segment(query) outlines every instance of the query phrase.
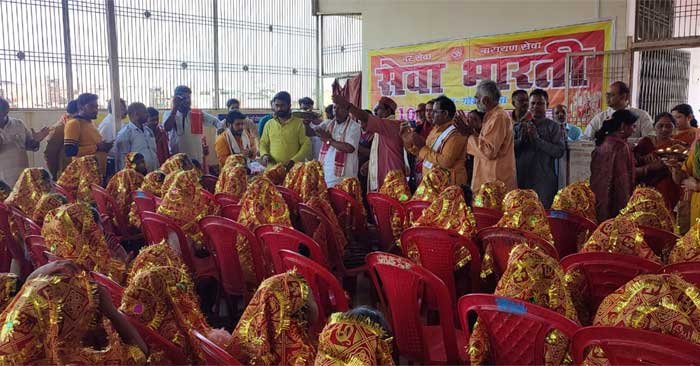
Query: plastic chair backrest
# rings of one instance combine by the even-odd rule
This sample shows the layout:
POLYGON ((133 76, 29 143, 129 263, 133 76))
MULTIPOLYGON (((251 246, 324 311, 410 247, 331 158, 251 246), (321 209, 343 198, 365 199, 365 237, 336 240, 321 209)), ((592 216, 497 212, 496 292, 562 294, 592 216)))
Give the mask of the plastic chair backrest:
POLYGON ((18 225, 17 229, 19 230, 19 233, 22 238, 25 238, 30 235, 41 235, 41 226, 40 226, 28 217, 20 210, 17 208, 12 206, 8 206, 12 212, 12 216, 15 221, 18 225))
POLYGON ((50 262, 54 262, 62 259, 62 257, 60 257, 54 254, 49 251, 44 251, 43 253, 47 261, 47 263, 50 262))
POLYGON ((671 232, 670 232, 652 227, 644 226, 640 225, 639 227, 642 231, 644 235, 644 241, 654 252, 654 253, 665 261, 671 250, 675 245, 679 239, 679 236, 671 232))
POLYGON ((587 239, 595 230, 597 226, 594 222, 582 216, 562 210, 548 210, 547 213, 549 225, 554 238, 555 246, 561 258, 562 257, 579 252, 579 244, 583 244, 587 239))
POLYGON ((374 252, 367 255, 366 259, 369 269, 369 273, 382 305, 391 322, 394 338, 400 355, 418 363, 423 364, 434 361, 441 361, 448 364, 460 363, 454 323, 454 308, 446 285, 436 275, 406 258, 384 252, 374 252), (423 323, 421 319, 421 302, 424 302, 427 293, 433 294, 436 299, 442 333, 442 340, 446 351, 445 360, 430 360, 429 345, 436 339, 426 339, 423 332, 423 323))
POLYGON ((298 204, 303 202, 302 198, 300 197, 298 193, 290 189, 283 186, 276 186, 277 190, 283 197, 288 206, 290 213, 296 215, 298 211, 298 204))
POLYGON ((262 245, 263 251, 263 255, 269 260, 268 263, 272 263, 275 273, 281 273, 285 271, 279 253, 280 249, 285 249, 296 252, 305 249, 309 252, 310 258, 326 268, 328 268, 328 264, 321 246, 310 237, 305 234, 290 227, 272 224, 268 224, 257 227, 254 232, 262 245))
POLYGON ((138 190, 133 192, 132 193, 132 199, 136 207, 137 212, 143 212, 145 211, 156 212, 157 207, 155 199, 157 197, 151 193, 143 191, 138 190))
POLYGON ((299 212, 302 231, 310 237, 314 238, 321 247, 332 269, 339 272, 344 273, 345 269, 343 263, 343 254, 342 249, 333 234, 330 221, 326 218, 324 214, 303 203, 299 205, 299 212), (321 231, 321 237, 315 237, 314 235, 318 229, 321 231))
POLYGON ((348 300, 342 286, 334 275, 325 268, 314 261, 294 252, 282 249, 279 253, 285 270, 289 270, 296 269, 298 273, 302 275, 311 289, 319 309, 319 317, 324 325, 326 320, 333 312, 346 312, 349 308, 348 300))
POLYGON ((661 269, 660 273, 665 273, 669 274, 674 273, 678 274, 684 278, 687 281, 693 284, 700 289, 700 262, 680 262, 672 264, 666 266, 661 269))
POLYGON ((35 269, 44 265, 48 262, 43 252, 48 250, 44 237, 40 235, 30 235, 25 238, 25 243, 30 259, 35 269))
MULTIPOLYGON (((148 245, 157 244, 164 240, 169 243, 169 232, 174 233, 177 237, 181 256, 184 262, 194 274, 196 273, 195 269, 193 253, 189 241, 184 233, 178 225, 170 218, 154 212, 145 211, 140 213, 141 217, 142 228, 147 244, 148 245)), ((170 243, 171 248, 174 243, 170 243)))
POLYGON ((576 253, 563 258, 560 262, 566 272, 576 269, 582 271, 586 281, 589 293, 586 302, 591 314, 595 314, 598 307, 604 298, 635 277, 642 274, 657 273, 662 267, 658 264, 637 256, 631 255, 600 252, 591 252, 589 253, 576 253))
POLYGON ((203 175, 200 181, 203 188, 212 194, 216 193, 215 192, 215 189, 218 179, 216 176, 215 176, 207 174, 203 175))
POLYGON ((574 364, 579 365, 583 363, 589 350, 595 346, 601 347, 610 365, 700 365, 700 346, 677 337, 651 331, 624 327, 611 327, 593 326, 582 328, 574 334, 572 341, 572 353, 574 364))
POLYGON ((5 214, 3 220, 8 220, 2 223, 1 227, 7 227, 1 231, 8 233, 5 237, 5 244, 9 251, 11 258, 15 260, 19 266, 20 272, 20 277, 24 278, 30 274, 33 266, 28 257, 27 252, 23 246, 24 239, 30 235, 41 235, 41 228, 29 218, 25 216, 23 212, 16 207, 8 205, 4 207, 10 212, 5 214), (11 217, 20 235, 16 239, 16 233, 12 233, 12 227, 10 224, 11 217))
POLYGON ((238 221, 242 207, 241 205, 237 204, 230 204, 222 206, 221 211, 221 216, 229 219, 234 221, 238 221))
POLYGON ((362 233, 367 230, 367 223, 364 215, 363 214, 364 207, 362 202, 358 202, 353 196, 346 192, 336 188, 328 188, 329 199, 338 218, 339 222, 343 225, 347 233, 348 230, 362 233))
POLYGON ((494 266, 494 271, 498 278, 505 271, 511 250, 515 246, 521 243, 526 243, 532 247, 537 247, 543 250, 547 254, 558 260, 559 256, 556 249, 550 243, 536 235, 521 230, 508 228, 496 227, 486 227, 478 231, 477 236, 484 250, 490 244, 493 250, 494 266))
POLYGON ((471 255, 470 270, 471 291, 478 291, 480 287, 481 258, 478 247, 469 239, 452 230, 430 227, 413 227, 404 231, 401 236, 401 246, 404 256, 408 257, 407 249, 412 245, 418 251, 419 264, 439 277, 446 285, 452 297, 452 303, 456 304, 457 297, 455 281, 455 253, 458 248, 463 247, 467 249, 471 255))
POLYGON ((214 194, 203 188, 200 191, 200 193, 205 200, 208 201, 209 204, 216 204, 216 202, 214 194))
POLYGON ((74 202, 75 198, 71 192, 64 187, 57 184, 58 183, 53 183, 53 189, 58 193, 59 193, 65 197, 68 201, 69 202, 74 202))
POLYGON ((113 303, 115 307, 120 308, 124 292, 124 288, 120 285, 111 279, 107 276, 99 272, 91 271, 90 274, 91 278, 97 283, 103 286, 108 292, 113 303))
POLYGON ((544 354, 547 336, 552 330, 557 329, 570 339, 580 327, 575 322, 552 310, 520 300, 488 294, 468 294, 459 299, 458 306, 459 318, 466 336, 469 340, 469 312, 474 311, 478 316, 478 321, 486 330, 489 339, 491 360, 496 365, 541 365, 545 363, 544 354))
POLYGON ((409 201, 403 204, 405 208, 408 216, 408 222, 413 223, 419 219, 422 215, 424 210, 430 206, 431 202, 425 201, 409 201))
POLYGON ((114 228, 117 234, 123 234, 123 230, 129 227, 129 223, 124 221, 124 217, 120 215, 116 215, 117 208, 117 204, 113 197, 103 188, 96 184, 91 184, 91 191, 92 197, 96 204, 97 209, 101 216, 107 217, 109 219, 114 218, 117 222, 117 227, 114 228))
POLYGON ((139 320, 124 314, 122 314, 132 325, 147 344, 151 350, 162 351, 167 359, 176 365, 187 365, 191 364, 183 350, 146 325, 140 322, 139 320))
POLYGON ((257 285, 266 278, 266 269, 259 243, 254 234, 243 225, 224 217, 212 216, 206 216, 199 221, 199 225, 209 249, 214 255, 219 271, 222 289, 228 294, 246 295, 253 292, 256 288, 248 288, 246 282, 236 243, 240 234, 247 242, 251 257, 253 261, 252 265, 257 285))
POLYGON ((392 228, 392 217, 397 214, 398 220, 402 227, 406 225, 407 214, 405 208, 399 201, 380 193, 367 193, 367 200, 376 223, 379 236, 379 241, 381 249, 388 252, 394 245, 398 238, 394 237, 394 232, 392 228))
POLYGON ((216 203, 221 206, 224 206, 232 204, 237 204, 239 203, 239 199, 229 193, 221 192, 223 193, 217 193, 214 195, 216 203))
POLYGON ((207 365, 215 365, 219 366, 234 365, 242 365, 239 361, 232 357, 227 351, 223 349, 196 330, 191 330, 191 331, 197 343, 193 346, 198 348, 205 356, 207 365))
POLYGON ((478 229, 482 229, 496 225, 501 218, 503 214, 501 211, 493 209, 478 207, 472 207, 472 211, 476 221, 478 229))

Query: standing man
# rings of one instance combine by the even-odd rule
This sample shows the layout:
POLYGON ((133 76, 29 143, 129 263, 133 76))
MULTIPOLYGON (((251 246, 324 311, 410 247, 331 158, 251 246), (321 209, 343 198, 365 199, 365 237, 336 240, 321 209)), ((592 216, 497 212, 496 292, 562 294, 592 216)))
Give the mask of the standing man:
POLYGON ((324 122, 318 127, 313 130, 322 142, 319 159, 323 166, 324 175, 326 183, 329 188, 333 187, 346 177, 357 177, 358 173, 358 149, 361 133, 361 127, 358 122, 350 118, 349 111, 345 108, 338 105, 334 105, 333 112, 335 118, 324 122))
POLYGON ((501 94, 496 83, 491 80, 482 80, 477 87, 475 98, 478 111, 486 114, 480 127, 467 122, 462 113, 456 121, 456 125, 462 133, 468 135, 467 152, 474 157, 474 168, 471 186, 473 192, 477 192, 483 183, 498 181, 504 182, 507 191, 517 188, 516 171, 514 148, 513 128, 509 115, 498 105, 501 94))
POLYGON ((217 136, 215 144, 215 150, 218 160, 220 169, 222 169, 228 156, 236 154, 243 155, 246 159, 250 159, 254 158, 254 151, 251 136, 246 132, 247 116, 238 110, 233 110, 228 113, 225 122, 225 131, 217 136))
POLYGON ((65 155, 64 148, 64 131, 67 121, 73 118, 78 112, 77 100, 71 100, 66 107, 66 113, 54 124, 48 137, 44 154, 47 167, 54 180, 57 180, 60 175, 70 162, 70 159, 65 155))
POLYGON ((567 121, 568 112, 566 106, 560 104, 555 106, 553 110, 553 115, 555 122, 559 123, 563 131, 564 136, 568 142, 578 141, 581 137, 582 133, 581 129, 578 126, 570 124, 567 121))
POLYGON ((368 192, 375 192, 379 190, 388 172, 392 170, 399 170, 407 174, 407 165, 404 154, 403 143, 400 134, 400 121, 395 120, 394 115, 397 105, 392 99, 384 96, 379 100, 374 109, 374 116, 352 104, 340 95, 334 95, 333 100, 335 104, 346 109, 359 120, 363 129, 370 133, 374 133, 371 146, 368 173, 368 192))
POLYGON ((306 111, 312 111, 315 103, 314 102, 310 97, 304 97, 300 99, 299 98, 298 103, 299 105, 301 110, 306 111))
POLYGON ((276 163, 283 163, 288 171, 296 162, 304 162, 309 155, 311 147, 309 139, 306 135, 304 123, 300 118, 291 116, 291 97, 289 93, 285 91, 281 91, 274 96, 272 104, 273 104, 274 117, 267 122, 261 136, 260 144, 261 164, 265 166, 269 166, 276 163))
POLYGON ((67 157, 79 157, 91 155, 95 155, 98 163, 98 167, 103 178, 105 177, 107 161, 107 153, 113 146, 113 141, 109 142, 103 141, 102 137, 92 121, 97 118, 98 112, 98 96, 90 93, 83 93, 77 99, 78 107, 78 111, 77 115, 66 123, 64 135, 64 149, 67 157))
POLYGON ((169 139, 167 134, 163 128, 159 124, 159 111, 152 107, 148 107, 147 112, 149 117, 148 121, 146 125, 153 133, 155 137, 156 147, 156 152, 158 160, 158 166, 162 165, 170 156, 169 147, 169 139))
POLYGON ((623 81, 614 81, 609 87, 606 96, 608 107, 606 110, 599 113, 591 120, 585 130, 584 135, 585 138, 591 140, 595 139, 595 133, 601 128, 604 121, 611 118, 615 111, 626 109, 630 111, 637 117, 637 130, 629 137, 636 138, 643 137, 654 134, 654 128, 652 120, 649 114, 643 110, 629 106, 630 100, 630 89, 623 81))
POLYGON ((9 117, 10 106, 8 101, 0 97, 0 180, 12 187, 15 183, 22 171, 29 166, 28 157, 26 151, 38 151, 40 143, 50 132, 49 127, 44 127, 38 132, 28 129, 21 120, 9 117))
POLYGON ((116 142, 119 166, 124 167, 126 153, 135 152, 139 153, 143 156, 147 171, 155 171, 159 166, 155 136, 152 130, 146 126, 149 116, 146 106, 142 103, 137 102, 130 105, 127 110, 130 122, 121 129, 116 138, 116 142))
POLYGON ((538 195, 540 200, 545 208, 549 209, 558 189, 558 180, 555 168, 555 162, 564 155, 565 149, 564 141, 559 124, 547 118, 546 113, 548 102, 548 94, 543 89, 535 89, 530 94, 530 111, 533 116, 532 120, 516 122, 514 126, 514 142, 516 162, 518 187, 522 189, 533 189, 538 195))
MULTIPOLYGON (((103 141, 110 142, 114 142, 118 132, 121 129, 122 125, 121 121, 127 116, 127 107, 124 100, 120 98, 120 104, 121 116, 119 116, 118 120, 115 120, 112 110, 112 104, 110 100, 107 100, 108 114, 98 126, 98 130, 101 136, 103 141)), ((117 164, 118 158, 118 153, 115 144, 108 153, 107 160, 107 177, 111 177, 121 167, 117 164)))
POLYGON ((532 114, 528 115, 529 107, 529 99, 527 91, 519 89, 513 92, 511 96, 511 103, 514 108, 512 112, 511 116, 513 123, 516 123, 524 120, 528 120, 532 119, 532 114))
POLYGON ((182 85, 175 88, 171 110, 164 113, 164 128, 169 134, 170 150, 170 154, 185 153, 192 159, 203 163, 204 154, 202 140, 205 124, 218 129, 222 128, 223 124, 216 117, 201 110, 191 108, 191 98, 192 90, 187 86, 182 85))
POLYGON ((235 110, 239 110, 240 108, 240 101, 234 98, 230 99, 226 102, 227 111, 228 110, 230 111, 235 110))
POLYGON ((425 140, 407 126, 402 129, 402 138, 404 145, 409 152, 422 160, 423 174, 427 175, 432 168, 441 168, 450 171, 450 185, 466 185, 468 181, 465 162, 467 137, 460 134, 452 123, 456 113, 456 107, 453 101, 447 97, 442 95, 434 100, 432 121, 434 125, 433 129, 425 140))

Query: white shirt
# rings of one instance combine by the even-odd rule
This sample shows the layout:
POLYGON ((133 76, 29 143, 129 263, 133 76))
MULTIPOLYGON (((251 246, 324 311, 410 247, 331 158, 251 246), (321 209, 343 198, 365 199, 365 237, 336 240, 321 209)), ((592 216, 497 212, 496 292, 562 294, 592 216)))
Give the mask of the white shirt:
POLYGON ((157 158, 155 136, 152 130, 146 126, 140 130, 132 121, 121 129, 117 136, 115 145, 118 152, 117 168, 122 169, 125 165, 125 155, 131 152, 137 152, 144 156, 145 161, 148 171, 155 171, 158 167, 158 160, 157 158))
POLYGON ((8 121, 4 128, 0 128, 0 180, 2 180, 12 188, 23 170, 28 167, 28 161, 27 150, 38 151, 39 145, 32 144, 32 135, 21 120, 8 117, 8 121))
MULTIPOLYGON (((108 114, 97 127, 100 134, 105 142, 115 142, 119 129, 112 114, 108 114)), ((114 145, 109 152, 108 156, 113 158, 117 158, 117 150, 114 145)))
MULTIPOLYGON (((361 125, 356 121, 349 118, 345 123, 336 123, 333 131, 330 131, 334 140, 347 143, 355 148, 354 153, 346 153, 344 171, 342 176, 335 176, 335 166, 336 148, 330 145, 322 163, 324 172, 325 180, 328 187, 333 187, 346 177, 357 177, 358 171, 358 149, 361 133, 361 125), (343 139, 343 131, 345 131, 345 135, 343 139)), ((332 120, 326 120, 314 129, 327 129, 332 125, 332 120)))
MULTIPOLYGON (((203 155, 201 139, 202 134, 192 134, 190 120, 191 112, 189 112, 183 122, 183 114, 179 111, 176 112, 175 123, 176 127, 169 131, 168 130, 170 154, 185 153, 192 159, 197 159, 201 164, 203 161, 203 155)), ((208 125, 218 129, 223 127, 224 123, 220 121, 214 116, 202 111, 203 119, 203 125, 208 125)), ((164 121, 169 118, 171 111, 165 111, 163 118, 164 121)))
MULTIPOLYGON (((651 135, 654 135, 654 131, 653 122, 650 116, 646 111, 636 108, 627 106, 626 109, 638 116, 637 123, 637 127, 635 133, 630 137, 635 138, 639 138, 651 135)), ((599 113, 591 119, 583 134, 584 138, 591 140, 595 138, 595 133, 602 128, 602 125, 604 121, 610 118, 615 111, 613 108, 609 107, 606 110, 599 113)))

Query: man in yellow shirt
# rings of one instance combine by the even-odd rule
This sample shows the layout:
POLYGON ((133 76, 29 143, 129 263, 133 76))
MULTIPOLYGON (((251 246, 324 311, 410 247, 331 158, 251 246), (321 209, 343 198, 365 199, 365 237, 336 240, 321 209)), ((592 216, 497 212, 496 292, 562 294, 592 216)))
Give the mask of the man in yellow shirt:
POLYGON ((64 133, 64 146, 66 157, 80 157, 90 155, 96 155, 101 174, 104 178, 106 171, 107 152, 111 149, 113 143, 104 142, 98 130, 92 121, 97 118, 98 110, 98 96, 94 94, 84 93, 77 98, 78 108, 78 114, 66 122, 64 133))
POLYGON ((293 117, 291 113, 291 97, 288 92, 282 91, 275 95, 273 99, 273 105, 274 117, 268 121, 263 130, 260 142, 260 152, 262 165, 269 166, 270 164, 279 163, 285 164, 285 168, 290 169, 295 162, 301 162, 306 160, 310 153, 311 149, 309 138, 306 136, 305 127, 302 119, 297 117, 293 117))

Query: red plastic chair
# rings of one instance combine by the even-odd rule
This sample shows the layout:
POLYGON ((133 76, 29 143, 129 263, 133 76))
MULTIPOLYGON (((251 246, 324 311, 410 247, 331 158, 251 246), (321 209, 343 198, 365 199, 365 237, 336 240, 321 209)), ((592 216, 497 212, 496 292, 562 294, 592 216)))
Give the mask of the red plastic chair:
POLYGON ((124 288, 120 285, 111 279, 107 276, 99 272, 91 271, 90 274, 91 278, 98 284, 102 285, 106 289, 109 294, 112 301, 115 307, 119 308, 121 305, 124 292, 124 288))
POLYGON ((595 346, 602 347, 610 365, 700 365, 700 346, 679 338, 661 333, 638 329, 622 327, 609 327, 594 326, 582 328, 575 333, 572 342, 572 353, 574 364, 581 365, 585 360, 588 350, 595 346))
POLYGON ((208 216, 201 219, 199 223, 200 228, 204 235, 208 249, 213 253, 219 271, 220 285, 226 295, 231 296, 239 295, 248 300, 257 287, 249 287, 245 280, 244 271, 240 262, 240 258, 236 244, 240 234, 248 243, 252 260, 252 267, 255 277, 255 283, 250 285, 255 286, 264 280, 268 275, 260 245, 254 234, 243 225, 224 217, 208 216))
MULTIPOLYGON (((478 316, 479 323, 486 328, 490 344, 490 352, 492 364, 497 365, 544 365, 544 347, 546 338, 552 330, 557 329, 570 339, 580 327, 573 321, 554 311, 520 300, 488 294, 469 294, 460 298, 458 305, 459 318, 463 329, 468 329, 469 317, 469 312, 475 312, 478 316)), ((465 331, 466 339, 469 339, 469 332, 465 331)))
POLYGON ((349 258, 353 254, 341 247, 332 231, 332 224, 328 218, 322 213, 305 204, 299 204, 299 210, 301 225, 304 233, 310 236, 314 234, 317 230, 322 230, 323 242, 319 242, 334 273, 341 278, 356 277, 361 273, 366 271, 367 267, 364 263, 364 256, 368 252, 360 253, 361 258, 349 258), (351 267, 346 266, 346 259, 354 263, 359 265, 351 267))
POLYGON ((25 245, 26 245, 30 260, 35 268, 41 267, 49 262, 46 257, 43 252, 48 250, 44 237, 40 235, 30 235, 25 238, 25 245))
POLYGON ((378 229, 380 249, 384 251, 390 251, 394 246, 396 242, 399 238, 395 237, 392 227, 392 217, 397 214, 398 220, 402 227, 406 225, 407 215, 405 208, 399 201, 380 193, 367 193, 367 200, 378 229))
MULTIPOLYGON (((589 253, 579 253, 570 255, 564 258, 560 262, 565 271, 569 272, 575 269, 582 271, 587 283, 588 297, 584 299, 591 315, 594 315, 598 307, 604 298, 637 276, 643 274, 656 273, 661 269, 660 265, 640 257, 631 255, 600 252, 593 252, 589 253)), ((578 294, 579 297, 585 294, 578 294)))
POLYGON ((665 261, 672 249, 680 238, 674 233, 651 227, 639 225, 639 227, 642 231, 644 235, 644 241, 654 252, 654 253, 665 261))
POLYGON ((337 216, 339 221, 343 224, 346 231, 346 236, 351 237, 350 233, 354 234, 351 236, 360 236, 366 233, 367 229, 367 224, 366 219, 363 213, 364 208, 362 202, 358 202, 354 197, 346 192, 336 188, 329 188, 328 191, 330 201, 337 216))
POLYGON ((390 320, 398 352, 401 356, 419 364, 461 364, 469 360, 462 332, 455 328, 454 307, 446 285, 435 274, 405 258, 387 253, 375 252, 367 255, 367 260, 370 275, 385 313, 390 320), (434 297, 437 303, 440 325, 425 325, 421 318, 421 304, 427 301, 427 293, 434 297))
POLYGON ((210 203, 211 204, 216 204, 216 202, 214 194, 205 189, 201 189, 200 192, 204 199, 210 203))
POLYGON ((477 246, 469 239, 452 230, 430 227, 413 227, 404 231, 401 236, 401 246, 404 256, 408 257, 409 242, 417 250, 420 264, 440 278, 447 286, 452 297, 452 303, 456 305, 457 295, 455 280, 455 253, 458 248, 463 247, 469 251, 471 258, 469 264, 469 278, 459 278, 470 281, 470 292, 478 292, 480 288, 481 257, 477 246))
POLYGON ((675 273, 680 275, 687 281, 693 284, 700 289, 700 262, 681 262, 679 263, 671 264, 666 266, 661 269, 660 273, 664 273, 668 274, 675 273))
POLYGON ((314 261, 294 252, 287 250, 280 250, 279 254, 282 260, 285 271, 296 269, 303 276, 310 287, 314 296, 319 309, 320 323, 324 325, 326 320, 333 312, 344 312, 349 310, 348 298, 341 285, 331 272, 314 261))
POLYGON ((285 270, 279 252, 284 249, 297 252, 304 247, 309 252, 310 258, 328 269, 328 265, 325 254, 320 245, 307 235, 290 227, 271 224, 267 224, 257 227, 254 232, 262 246, 264 255, 268 261, 267 263, 272 263, 275 273, 283 273, 285 270))
POLYGON ((132 199, 136 206, 137 212, 142 212, 147 211, 152 212, 156 212, 157 208, 156 200, 156 196, 151 193, 143 191, 139 190, 132 192, 132 199))
POLYGON ((487 208, 476 207, 472 207, 472 211, 476 221, 478 229, 482 229, 496 225, 501 218, 503 214, 501 211, 487 208))
POLYGON ((25 238, 30 235, 41 235, 41 226, 40 226, 28 217, 20 210, 17 208, 12 206, 8 206, 12 212, 12 216, 17 226, 18 231, 21 238, 25 238))
POLYGON ((597 226, 594 222, 582 216, 569 212, 558 210, 547 210, 548 220, 557 250, 561 257, 579 252, 579 244, 583 244, 587 239, 595 230, 597 226))
POLYGON ((70 191, 54 182, 53 184, 53 188, 56 192, 61 194, 62 195, 66 198, 68 202, 72 202, 76 201, 74 196, 70 191))
POLYGON ((242 207, 241 205, 237 204, 229 204, 221 207, 221 216, 229 219, 234 221, 238 221, 242 207))
POLYGON ((206 174, 204 175, 203 175, 200 181, 203 188, 209 192, 209 193, 213 194, 215 193, 215 189, 218 179, 218 177, 212 175, 206 174))
POLYGON ((105 225, 105 231, 114 233, 115 235, 123 237, 128 240, 132 238, 126 238, 129 233, 125 231, 130 227, 129 221, 125 221, 125 218, 120 215, 116 215, 117 204, 113 197, 103 188, 96 184, 91 184, 91 191, 92 197, 96 204, 98 212, 102 218, 102 221, 105 225), (116 225, 113 225, 114 221, 116 221, 116 225))
POLYGON ((214 195, 215 201, 217 204, 223 207, 224 206, 232 204, 237 204, 239 203, 239 199, 231 194, 221 192, 223 193, 217 193, 214 195))
POLYGON ((408 216, 408 222, 413 223, 417 221, 422 215, 424 210, 430 206, 431 202, 425 201, 409 201, 403 204, 405 208, 408 216))
POLYGON ((132 325, 147 344, 151 352, 158 351, 163 352, 164 356, 174 364, 177 365, 187 365, 191 364, 183 350, 146 325, 140 322, 139 320, 126 315, 122 314, 132 325))
POLYGON ((494 271, 498 279, 506 269, 511 250, 515 246, 521 243, 526 243, 532 247, 537 247, 543 250, 547 254, 558 260, 559 258, 557 251, 549 242, 534 234, 516 229, 497 227, 488 227, 478 231, 477 236, 479 241, 484 249, 490 244, 493 250, 494 266, 494 271))
POLYGON ((19 266, 20 270, 20 278, 26 278, 31 272, 33 267, 24 248, 18 240, 24 241, 24 238, 30 235, 41 235, 41 228, 28 218, 17 208, 0 203, 0 234, 1 241, 2 251, 2 259, 3 263, 0 266, 8 268, 5 272, 9 271, 13 258, 19 266), (12 230, 10 223, 11 218, 16 222, 19 236, 17 240, 12 230))
POLYGON ((196 330, 191 330, 196 342, 193 346, 200 350, 205 356, 207 365, 219 365, 223 366, 228 365, 242 365, 239 361, 232 357, 227 351, 223 349, 196 330))

